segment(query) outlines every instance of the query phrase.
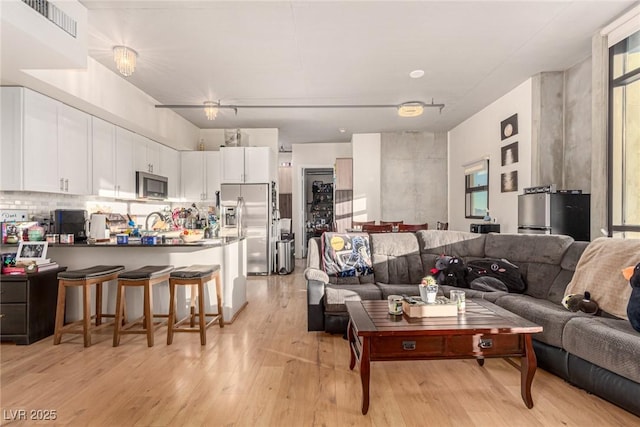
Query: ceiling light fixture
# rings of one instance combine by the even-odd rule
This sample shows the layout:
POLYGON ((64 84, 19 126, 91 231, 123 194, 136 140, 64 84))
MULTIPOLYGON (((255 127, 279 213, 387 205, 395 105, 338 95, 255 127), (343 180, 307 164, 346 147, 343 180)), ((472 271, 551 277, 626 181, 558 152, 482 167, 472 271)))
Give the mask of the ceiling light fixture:
POLYGON ((123 76, 128 77, 132 75, 135 70, 137 57, 137 52, 130 48, 125 46, 119 45, 121 46, 114 46, 113 48, 114 60, 116 64, 117 69, 123 76))
POLYGON ((420 69, 418 69, 411 71, 409 74, 410 77, 415 79, 423 77, 425 73, 424 70, 420 69))
POLYGON ((217 103, 210 101, 206 101, 208 102, 204 102, 204 111, 206 116, 208 120, 215 120, 217 116, 219 110, 218 109, 218 103, 217 103))
POLYGON ((420 102, 408 102, 400 105, 397 110, 399 117, 416 117, 422 115, 424 110, 424 104, 420 102))

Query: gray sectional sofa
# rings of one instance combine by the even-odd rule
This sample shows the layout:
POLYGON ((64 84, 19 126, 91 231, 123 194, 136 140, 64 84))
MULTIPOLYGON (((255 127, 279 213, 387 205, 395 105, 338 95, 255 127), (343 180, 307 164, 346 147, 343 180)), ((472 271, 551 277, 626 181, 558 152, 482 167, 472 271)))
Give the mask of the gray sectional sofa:
MULTIPOLYGON (((434 267, 435 261, 442 254, 458 256, 466 261, 481 258, 505 258, 519 267, 527 283, 525 294, 511 294, 504 292, 487 292, 465 289, 468 298, 483 298, 542 326, 545 331, 534 336, 534 345, 539 367, 557 375, 574 385, 599 396, 635 414, 640 416, 640 333, 634 330, 626 319, 617 318, 604 312, 596 317, 579 312, 575 313, 567 310, 561 304, 565 289, 571 280, 579 260, 589 243, 574 241, 571 237, 554 235, 480 234, 451 231, 426 230, 413 233, 383 233, 370 235, 370 247, 374 271, 372 275, 346 278, 329 277, 322 271, 320 239, 316 238, 309 241, 307 265, 308 330, 344 334, 348 323, 345 301, 367 299, 384 299, 391 294, 418 295, 419 281, 434 267)), ((616 245, 616 239, 607 239, 606 245, 616 245)), ((446 296, 452 287, 440 286, 446 296)), ((636 252, 640 261, 640 239, 636 252)))

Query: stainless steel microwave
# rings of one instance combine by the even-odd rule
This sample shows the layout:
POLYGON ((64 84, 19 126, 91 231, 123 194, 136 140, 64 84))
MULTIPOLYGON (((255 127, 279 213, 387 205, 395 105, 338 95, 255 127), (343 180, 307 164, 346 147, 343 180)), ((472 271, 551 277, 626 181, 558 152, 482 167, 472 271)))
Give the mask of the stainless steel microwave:
POLYGON ((140 171, 136 171, 136 181, 137 197, 144 199, 156 199, 163 200, 168 198, 168 178, 140 171))

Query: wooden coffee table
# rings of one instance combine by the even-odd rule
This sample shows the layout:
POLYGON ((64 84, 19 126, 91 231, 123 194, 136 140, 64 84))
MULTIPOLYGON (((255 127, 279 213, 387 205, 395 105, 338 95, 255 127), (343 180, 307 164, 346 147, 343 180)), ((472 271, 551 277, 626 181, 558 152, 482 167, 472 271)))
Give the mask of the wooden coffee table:
POLYGON ((531 386, 537 365, 532 345, 532 334, 542 332, 542 327, 484 300, 466 300, 466 313, 450 317, 411 318, 405 315, 397 316, 388 314, 387 300, 345 302, 349 313, 348 340, 350 344, 350 369, 353 370, 357 361, 359 362, 363 396, 362 401, 362 413, 367 414, 369 405, 370 361, 389 361, 475 358, 481 367, 485 358, 506 357, 521 357, 521 395, 526 407, 532 408, 531 386))

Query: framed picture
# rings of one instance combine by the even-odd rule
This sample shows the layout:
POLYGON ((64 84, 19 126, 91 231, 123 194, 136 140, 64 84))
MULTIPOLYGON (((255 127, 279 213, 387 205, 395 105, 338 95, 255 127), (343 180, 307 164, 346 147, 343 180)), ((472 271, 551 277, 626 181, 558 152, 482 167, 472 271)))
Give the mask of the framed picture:
POLYGON ((17 253, 16 261, 19 262, 41 261, 45 261, 48 247, 48 242, 44 241, 29 241, 25 242, 20 242, 17 253))
POLYGON ((501 165, 506 166, 515 163, 519 162, 518 155, 518 142, 515 142, 501 148, 501 165))
POLYGON ((513 192, 518 190, 518 175, 517 171, 510 171, 512 172, 502 173, 501 176, 501 192, 513 192))
POLYGON ((510 137, 518 134, 518 127, 517 114, 515 114, 501 122, 501 140, 504 140, 510 137))

